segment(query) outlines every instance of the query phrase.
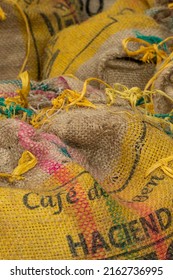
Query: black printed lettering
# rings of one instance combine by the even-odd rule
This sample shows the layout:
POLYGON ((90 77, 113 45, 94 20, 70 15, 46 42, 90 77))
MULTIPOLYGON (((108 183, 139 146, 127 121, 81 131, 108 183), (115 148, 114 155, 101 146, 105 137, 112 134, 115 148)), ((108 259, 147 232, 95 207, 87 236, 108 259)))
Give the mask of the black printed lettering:
POLYGON ((96 253, 98 249, 103 248, 107 251, 111 250, 110 249, 109 245, 106 242, 101 234, 97 231, 96 231, 92 233, 92 254, 95 254, 96 253))
MULTIPOLYGON (((92 255, 96 254, 99 250, 104 250, 108 252, 115 248, 119 251, 117 255, 110 257, 110 259, 118 258, 121 256, 127 256, 134 252, 139 253, 139 259, 153 259, 157 260, 158 258, 157 251, 152 251, 154 246, 160 244, 165 241, 170 239, 173 235, 173 231, 167 235, 161 235, 160 232, 170 227, 172 219, 171 218, 171 211, 166 208, 160 208, 154 212, 144 217, 130 221, 125 224, 120 224, 114 225, 107 229, 107 233, 103 236, 98 230, 92 231, 86 240, 85 233, 78 234, 79 240, 74 240, 71 235, 67 235, 67 239, 69 247, 73 257, 78 257, 81 252, 81 248, 84 255, 92 254, 92 255), (135 244, 135 249, 132 245, 126 251, 126 246, 135 244), (157 239, 153 238, 153 232, 157 239), (148 251, 151 247, 150 254, 148 251), (131 251, 129 250, 131 247, 131 251)), ((173 259, 173 241, 169 246, 164 256, 168 259, 173 259)))
POLYGON ((78 233, 79 240, 78 242, 74 242, 73 238, 69 235, 66 236, 68 243, 69 247, 73 257, 78 257, 78 254, 76 249, 78 248, 82 248, 84 255, 88 255, 89 253, 85 238, 84 237, 84 236, 81 232, 79 235, 78 233))
POLYGON ((58 4, 54 5, 54 9, 55 8, 58 10, 65 11, 69 8, 68 7, 65 3, 56 3, 58 4))
POLYGON ((125 12, 130 13, 128 12, 132 13, 136 13, 135 12, 133 9, 129 8, 125 8, 121 10, 117 15, 123 15, 127 13, 125 12))
POLYGON ((173 243, 172 241, 168 248, 166 255, 166 259, 169 260, 173 260, 173 243))
POLYGON ((77 194, 73 186, 67 193, 62 191, 63 192, 56 193, 55 195, 51 195, 47 196, 36 193, 28 193, 23 196, 23 203, 28 209, 33 210, 38 208, 41 207, 46 209, 47 208, 51 208, 55 211, 51 214, 55 215, 57 215, 59 214, 63 211, 64 205, 63 201, 64 201, 65 199, 68 204, 73 204, 78 202, 79 200, 79 198, 77 198, 77 194), (33 202, 33 200, 34 202, 36 197, 37 199, 37 203, 33 202))
POLYGON ((135 242, 140 242, 144 240, 145 240, 145 236, 144 235, 142 236, 140 235, 141 231, 141 228, 138 220, 134 220, 129 223, 129 228, 133 238, 134 243, 135 242))
POLYGON ((150 181, 146 184, 146 186, 150 185, 157 186, 158 184, 157 180, 158 181, 164 180, 165 177, 164 176, 160 177, 156 176, 151 176, 151 177, 150 181))
POLYGON ((54 215, 60 214, 62 211, 63 206, 62 203, 61 194, 63 193, 59 193, 56 195, 57 201, 57 205, 59 210, 55 212, 54 211, 54 215))
POLYGON ((33 210, 40 207, 40 206, 39 204, 35 205, 32 204, 34 203, 30 201, 33 201, 33 196, 37 196, 36 197, 40 195, 36 193, 31 193, 33 192, 29 193, 28 193, 23 196, 23 203, 28 209, 33 210))
POLYGON ((123 224, 121 225, 125 235, 126 239, 126 240, 129 245, 132 244, 132 240, 129 232, 126 224, 123 224))
POLYGON ((49 32, 51 36, 55 35, 55 31, 51 22, 47 15, 43 13, 40 13, 40 15, 42 18, 45 24, 46 25, 49 32))
POLYGON ((53 197, 51 196, 42 196, 40 202, 40 203, 43 208, 47 208, 48 206, 53 207, 57 206, 56 205, 56 203, 53 203, 53 197))
POLYGON ((52 69, 54 63, 60 52, 60 51, 58 48, 52 55, 50 60, 47 66, 46 73, 46 74, 48 77, 52 69))
POLYGON ((121 225, 116 225, 112 227, 111 227, 108 233, 108 235, 111 245, 112 245, 117 248, 122 248, 126 246, 126 243, 125 242, 119 243, 117 243, 115 239, 114 234, 117 230, 121 230, 121 225))
POLYGON ((53 13, 56 19, 58 27, 58 30, 62 30, 63 28, 61 18, 58 13, 55 12, 53 13))
MULTIPOLYGON (((99 0, 98 3, 99 1, 98 6, 98 7, 96 11, 92 11, 91 6, 91 1, 92 0, 87 0, 86 3, 86 11, 89 16, 91 16, 95 15, 99 13, 103 10, 104 4, 104 0, 99 0)), ((92 3, 93 1, 95 5, 96 4, 96 0, 92 1, 92 3)))
POLYGON ((156 214, 160 225, 162 231, 166 230, 167 229, 171 226, 172 218, 171 212, 166 208, 162 208, 158 210, 156 210, 156 214))
POLYGON ((75 196, 77 196, 76 190, 75 192, 74 186, 73 188, 71 188, 69 192, 68 192, 66 197, 67 201, 69 204, 73 204, 77 202, 78 202, 79 199, 75 196))
POLYGON ((150 214, 149 214, 147 218, 149 217, 150 221, 146 221, 148 220, 144 217, 142 217, 139 219, 143 228, 144 231, 147 238, 150 238, 149 230, 149 228, 151 232, 155 234, 158 234, 159 232, 159 230, 153 215, 152 213, 150 214))
POLYGON ((94 185, 95 186, 88 191, 88 196, 89 200, 96 200, 94 199, 99 198, 98 184, 95 182, 94 185))
POLYGON ((107 197, 108 195, 99 185, 97 182, 94 182, 94 186, 88 191, 88 196, 89 200, 101 199, 99 198, 103 197, 107 197))
POLYGON ((146 201, 149 197, 149 195, 152 191, 153 193, 154 188, 158 186, 159 182, 158 181, 164 180, 165 177, 164 176, 160 177, 156 176, 151 176, 151 177, 148 183, 142 188, 141 193, 141 194, 134 197, 132 199, 133 202, 142 202, 146 201))
POLYGON ((140 196, 142 195, 139 195, 135 196, 132 200, 132 201, 137 202, 143 202, 147 200, 148 198, 149 197, 145 195, 144 197, 144 195, 140 196))

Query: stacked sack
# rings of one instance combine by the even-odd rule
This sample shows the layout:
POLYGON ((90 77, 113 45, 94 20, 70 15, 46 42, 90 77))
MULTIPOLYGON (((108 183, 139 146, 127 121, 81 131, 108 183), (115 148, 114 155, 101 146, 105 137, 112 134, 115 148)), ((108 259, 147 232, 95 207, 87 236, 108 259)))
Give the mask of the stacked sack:
POLYGON ((32 79, 39 80, 41 79, 41 70, 43 66, 43 52, 48 42, 57 32, 65 27, 79 22, 78 12, 76 10, 77 2, 73 1, 57 0, 26 1, 24 0, 1 0, 0 5, 5 14, 4 20, 0 22, 0 35, 1 39, 0 48, 0 57, 1 65, 0 67, 1 79, 15 79, 21 70, 28 70, 32 79))
MULTIPOLYGON (((78 8, 79 10, 79 15, 81 22, 89 18, 110 8, 116 1, 117 0, 108 0, 110 1, 102 0, 97 0, 93 1, 89 0, 78 0, 79 4, 78 8)), ((151 7, 152 7, 157 4, 157 1, 153 0, 146 0, 147 3, 144 4, 147 5, 147 4, 151 7)), ((124 11, 126 10, 128 11, 132 10, 132 7, 128 7, 128 3, 127 6, 124 7, 124 11)))
MULTIPOLYGON (((26 117, 25 112, 21 111, 10 117, 4 116, 0 123, 1 170, 0 174, 1 208, 0 222, 1 226, 1 259, 172 259, 172 181, 171 172, 167 172, 167 163, 172 169, 172 138, 165 133, 160 124, 153 121, 140 111, 133 109, 127 99, 123 101, 121 96, 117 96, 111 106, 108 96, 113 89, 108 87, 106 91, 101 91, 85 84, 77 79, 66 76, 62 76, 38 83, 31 82, 28 94, 28 109, 32 110, 33 115, 26 117), (40 95, 48 99, 38 99, 38 103, 32 102, 40 95), (41 109, 36 106, 40 103, 41 109), (82 98, 80 93, 85 94, 82 98)), ((9 81, 3 88, 4 101, 8 109, 10 100, 18 100, 16 90, 12 90, 20 81, 9 81)))
MULTIPOLYGON (((154 7, 146 11, 146 14, 153 18, 159 25, 164 26, 167 28, 173 33, 173 5, 172 1, 157 1, 160 3, 154 7)), ((173 65, 171 61, 173 56, 169 56, 171 57, 160 66, 162 67, 157 67, 156 72, 160 72, 155 82, 155 88, 158 88, 166 93, 169 97, 173 98, 173 94, 172 81, 173 81, 172 74, 173 65)), ((162 96, 155 96, 156 111, 159 113, 165 113, 165 114, 169 112, 173 109, 173 105, 172 102, 168 99, 162 96)))
MULTIPOLYGON (((170 30, 156 23, 152 18, 147 16, 143 13, 150 5, 145 1, 121 1, 117 0, 110 9, 105 11, 77 26, 73 26, 58 33, 57 37, 55 39, 51 40, 46 50, 43 72, 43 78, 49 78, 64 74, 73 74, 82 80, 84 80, 90 77, 96 77, 102 79, 112 85, 113 83, 118 82, 130 87, 135 85, 141 88, 144 88, 147 82, 155 72, 155 65, 149 65, 140 61, 138 56, 134 57, 130 59, 124 50, 122 44, 123 39, 131 37, 136 37, 136 33, 140 33, 144 36, 150 36, 157 37, 164 39, 170 35, 170 30)), ((138 46, 132 44, 132 49, 135 50, 138 46)))
POLYGON ((42 72, 46 80, 38 81, 30 80, 27 72, 20 74, 18 79, 0 81, 0 191, 1 197, 0 214, 0 259, 162 259, 173 259, 173 226, 172 222, 173 194, 172 190, 173 170, 173 142, 172 111, 165 114, 157 114, 158 102, 157 98, 165 98, 171 102, 170 96, 155 87, 171 60, 171 39, 163 41, 172 34, 165 26, 160 25, 151 17, 145 14, 146 10, 154 5, 154 1, 124 1, 116 0, 112 7, 78 25, 69 27, 53 36, 47 48, 42 72), (145 63, 145 54, 138 52, 142 48, 148 55, 145 63))

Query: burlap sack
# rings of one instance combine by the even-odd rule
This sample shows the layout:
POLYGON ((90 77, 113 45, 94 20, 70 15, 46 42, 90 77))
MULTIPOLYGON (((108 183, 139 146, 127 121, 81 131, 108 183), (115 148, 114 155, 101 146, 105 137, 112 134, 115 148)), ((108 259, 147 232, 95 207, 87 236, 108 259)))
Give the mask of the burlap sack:
POLYGON ((80 13, 79 11, 80 16, 80 20, 83 21, 89 18, 90 17, 95 15, 107 9, 117 1, 115 0, 108 0, 110 1, 102 0, 97 0, 93 1, 89 0, 78 0, 80 9, 79 8, 80 13))
POLYGON ((155 7, 150 9, 146 11, 146 13, 147 15, 152 17, 158 23, 164 26, 173 32, 173 24, 172 20, 173 14, 173 9, 167 8, 169 7, 161 6, 157 6, 155 7))
POLYGON ((3 10, 6 14, 6 20, 0 22, 0 36, 1 40, 0 47, 0 71, 1 79, 14 79, 17 77, 26 58, 28 56, 27 63, 25 70, 29 71, 31 78, 37 80, 41 80, 42 58, 44 49, 51 37, 57 33, 57 32, 65 27, 78 22, 78 13, 76 9, 77 2, 73 1, 55 0, 27 1, 21 0, 1 0, 0 4, 3 10))
POLYGON ((158 5, 166 6, 171 3, 173 2, 172 0, 155 0, 155 6, 160 6, 158 5))
MULTIPOLYGON (((16 119, 5 119, 0 121, 0 154, 1 158, 0 169, 0 191, 1 197, 0 214, 0 259, 7 259, 166 259, 173 259, 172 222, 172 183, 171 172, 166 167, 166 162, 162 160, 172 155, 172 139, 168 136, 146 117, 131 109, 128 105, 120 105, 107 106, 105 93, 89 86, 86 97, 96 105, 97 109, 73 107, 66 111, 59 111, 48 123, 38 130, 28 124, 16 119)), ((69 89, 78 91, 81 87, 81 82, 68 77, 63 77, 69 89)), ((173 168, 172 157, 167 160, 169 168, 173 168)))
MULTIPOLYGON (((89 0, 78 0, 79 4, 80 16, 80 20, 83 21, 89 18, 90 17, 95 15, 106 10, 112 6, 116 1, 117 0, 97 0, 93 1, 89 0)), ((151 8, 154 5, 156 5, 156 1, 154 0, 147 0, 146 2, 148 3, 151 8)), ((123 12, 130 10, 130 8, 124 8, 124 10, 123 12)))
MULTIPOLYGON (((167 96, 155 95, 153 100, 154 102, 154 108, 156 112, 157 113, 162 114, 166 114, 171 113, 171 112, 173 108, 173 99, 172 74, 173 66, 171 60, 172 53, 168 62, 164 61, 161 65, 156 68, 156 71, 155 76, 158 72, 159 73, 154 81, 154 88, 157 89, 161 90, 167 94, 167 96)), ((172 4, 172 1, 167 1, 166 0, 165 5, 159 6, 159 5, 146 11, 147 15, 148 15, 154 18, 160 25, 164 26, 170 30, 172 34, 173 30, 173 24, 172 20, 173 16, 173 9, 168 7, 168 2, 172 4)))
MULTIPOLYGON (((153 100, 154 102, 154 106, 155 110, 157 113, 166 114, 171 112, 173 108, 173 87, 172 85, 173 79, 173 65, 172 63, 162 71, 158 76, 154 83, 154 88, 157 89, 161 90, 167 94, 168 98, 163 96, 157 95, 155 95, 153 100), (172 98, 172 100, 171 101, 168 97, 170 97, 172 98)), ((159 68, 158 69, 159 71, 159 68)))
POLYGON ((51 42, 47 49, 45 57, 43 73, 44 78, 53 77, 63 74, 68 74, 68 73, 76 75, 79 79, 84 80, 90 77, 97 77, 102 79, 112 85, 115 81, 124 84, 129 87, 138 86, 142 89, 150 78, 151 78, 155 70, 155 65, 150 65, 140 62, 138 57, 130 59, 122 47, 122 41, 124 38, 135 37, 137 31, 145 35, 152 36, 156 36, 164 39, 170 35, 170 31, 160 26, 151 18, 141 13, 148 5, 141 1, 129 1, 116 1, 112 8, 96 16, 77 26, 73 26, 59 33, 57 40, 51 42), (126 12, 122 12, 125 8, 126 12))
MULTIPOLYGON (((43 81, 39 82, 36 82, 32 80, 30 82, 30 89, 29 93, 27 97, 29 105, 29 110, 33 112, 33 113, 45 107, 51 106, 52 104, 52 100, 58 96, 62 91, 68 88, 69 88, 69 86, 66 81, 63 77, 58 77, 43 81)), ((21 79, 15 79, 17 80, 12 80, 0 81, 0 101, 1 99, 0 108, 0 117, 2 117, 6 115, 3 113, 10 110, 10 103, 14 102, 13 98, 19 96, 18 91, 22 89, 22 83, 21 79), (7 98, 11 98, 10 102, 6 102, 7 98)), ((20 112, 16 113, 15 117, 19 118, 23 116, 21 115, 20 112)), ((22 109, 26 109, 26 113, 27 112, 27 108, 22 109)), ((16 106, 18 105, 17 103, 16 106)))

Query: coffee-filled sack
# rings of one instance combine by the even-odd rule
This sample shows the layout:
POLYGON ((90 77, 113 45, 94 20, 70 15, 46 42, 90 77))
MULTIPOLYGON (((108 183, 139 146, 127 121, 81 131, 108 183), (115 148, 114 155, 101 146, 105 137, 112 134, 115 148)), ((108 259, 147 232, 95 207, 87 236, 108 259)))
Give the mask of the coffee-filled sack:
POLYGON ((0 48, 0 62, 1 60, 0 70, 1 80, 6 79, 15 79, 21 70, 28 70, 32 79, 39 80, 41 79, 41 71, 43 62, 42 59, 44 49, 50 39, 60 30, 70 25, 78 22, 77 2, 73 1, 55 0, 27 1, 21 0, 2 0, 0 3, 2 9, 6 16, 3 21, 0 21, 0 35, 1 39, 0 48))
MULTIPOLYGON (((0 152, 1 156, 0 171, 1 214, 0 219, 1 231, 0 254, 0 259, 117 259, 173 259, 172 190, 172 139, 150 119, 137 111, 132 109, 126 100, 122 104, 120 97, 113 106, 108 106, 105 92, 97 90, 90 86, 86 88, 86 93, 83 103, 90 105, 87 109, 78 101, 75 106, 70 106, 67 111, 62 109, 57 111, 44 125, 37 129, 23 121, 15 119, 3 119, 0 123, 0 152), (96 107, 91 107, 91 103, 96 107)), ((62 77, 66 82, 67 90, 79 92, 82 84, 79 80, 68 77, 62 77)), ((63 93, 59 93, 60 98, 63 93)))
MULTIPOLYGON (((148 5, 140 1, 132 1, 116 1, 114 5, 111 8, 88 20, 78 26, 73 26, 59 33, 49 44, 46 50, 43 72, 43 78, 49 78, 64 74, 73 74, 83 81, 90 77, 96 77, 102 79, 110 84, 117 82, 124 84, 129 87, 137 86, 144 89, 146 83, 153 76, 155 69, 155 64, 147 64, 140 61, 138 56, 131 58, 129 58, 122 45, 122 40, 131 37, 136 37, 137 32, 147 36, 154 36, 164 39, 170 35, 170 31, 167 29, 157 24, 152 18, 145 15, 143 11, 147 9, 148 5)), ((138 45, 132 46, 132 50, 138 48, 138 45)))

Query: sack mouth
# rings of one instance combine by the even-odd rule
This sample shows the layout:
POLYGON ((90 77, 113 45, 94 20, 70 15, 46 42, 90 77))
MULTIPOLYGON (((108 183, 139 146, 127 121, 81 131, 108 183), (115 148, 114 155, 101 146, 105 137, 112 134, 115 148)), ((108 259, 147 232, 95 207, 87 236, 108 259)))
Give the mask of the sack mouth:
POLYGON ((142 90, 146 87, 145 86, 150 79, 153 75, 155 71, 156 66, 153 62, 153 64, 144 63, 140 61, 138 57, 135 57, 131 58, 126 55, 122 49, 122 51, 121 55, 117 53, 112 49, 101 57, 98 67, 98 74, 99 78, 105 80, 111 85, 115 83, 120 83, 130 88, 135 86, 141 88, 142 90))

